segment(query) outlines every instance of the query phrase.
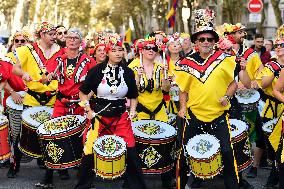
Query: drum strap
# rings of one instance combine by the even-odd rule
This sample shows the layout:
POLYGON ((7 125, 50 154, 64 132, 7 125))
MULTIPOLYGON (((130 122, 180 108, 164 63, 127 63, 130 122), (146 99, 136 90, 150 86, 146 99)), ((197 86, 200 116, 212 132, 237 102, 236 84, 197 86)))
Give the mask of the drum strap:
MULTIPOLYGON (((100 133, 98 134, 100 134, 106 131, 107 129, 110 133, 114 134, 113 133, 110 129, 113 125, 115 126, 121 118, 121 115, 120 117, 116 117, 118 118, 111 121, 113 122, 108 123, 110 124, 105 123, 102 119, 97 116, 94 118, 97 119, 104 127, 100 133)), ((94 125, 93 123, 92 125, 94 125)))
POLYGON ((49 91, 50 95, 47 93, 40 93, 33 91, 29 89, 28 89, 27 93, 36 99, 40 104, 41 105, 43 106, 47 104, 52 98, 52 97, 56 95, 56 92, 55 91, 51 92, 50 93, 49 91))
POLYGON ((140 112, 144 112, 150 116, 150 119, 155 120, 155 115, 160 111, 163 106, 164 104, 164 106, 166 105, 164 100, 161 101, 161 102, 156 108, 153 112, 151 111, 143 105, 140 103, 137 104, 137 110, 138 114, 140 112))

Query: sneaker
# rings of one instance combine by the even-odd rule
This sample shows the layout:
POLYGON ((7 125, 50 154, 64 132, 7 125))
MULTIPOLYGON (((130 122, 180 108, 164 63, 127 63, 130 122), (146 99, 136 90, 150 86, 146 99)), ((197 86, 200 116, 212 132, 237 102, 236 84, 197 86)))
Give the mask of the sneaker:
POLYGON ((202 179, 195 177, 192 183, 191 184, 191 188, 201 188, 201 185, 203 181, 202 179))
POLYGON ((166 180, 162 180, 162 187, 168 189, 176 188, 176 181, 173 177, 172 179, 166 180))
POLYGON ((15 178, 16 175, 18 171, 11 166, 10 167, 7 173, 7 177, 10 178, 15 178))
POLYGON ((41 181, 41 182, 35 184, 36 189, 37 188, 46 189, 50 189, 54 188, 54 185, 51 183, 49 183, 45 181, 41 181))
POLYGON ((254 189, 254 186, 253 186, 244 179, 242 179, 240 183, 240 188, 243 189, 254 189))
POLYGON ((257 176, 257 168, 255 167, 251 167, 248 173, 247 174, 247 178, 256 178, 257 176))

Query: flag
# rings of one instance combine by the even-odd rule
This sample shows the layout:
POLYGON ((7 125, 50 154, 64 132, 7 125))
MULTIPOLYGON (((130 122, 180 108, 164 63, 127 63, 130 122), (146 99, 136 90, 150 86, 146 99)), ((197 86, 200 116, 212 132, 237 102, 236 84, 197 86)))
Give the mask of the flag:
POLYGON ((132 32, 130 28, 129 27, 125 34, 125 38, 124 41, 128 43, 132 42, 131 41, 131 36, 132 32))
POLYGON ((165 17, 168 22, 168 26, 169 28, 174 27, 175 21, 176 10, 177 6, 178 0, 173 0, 171 8, 169 12, 167 13, 166 17, 165 17))

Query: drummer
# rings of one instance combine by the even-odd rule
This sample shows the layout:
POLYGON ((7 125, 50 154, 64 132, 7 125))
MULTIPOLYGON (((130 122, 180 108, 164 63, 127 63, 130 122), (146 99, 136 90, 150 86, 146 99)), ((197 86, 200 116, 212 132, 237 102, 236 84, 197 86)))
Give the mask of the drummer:
MULTIPOLYGON (((279 77, 279 75, 281 71, 284 67, 284 62, 281 61, 281 58, 284 54, 284 50, 281 45, 284 44, 284 40, 280 38, 279 38, 275 40, 274 44, 276 54, 278 58, 274 58, 270 61, 266 63, 264 68, 259 74, 257 78, 260 86, 261 86, 264 92, 266 100, 265 105, 261 114, 262 122, 264 123, 276 118, 279 118, 282 114, 283 110, 283 106, 282 102, 275 98, 273 94, 273 89, 279 77)), ((271 187, 278 184, 279 177, 279 173, 275 166, 275 163, 272 164, 272 169, 268 178, 266 185, 267 187, 271 187)), ((269 141, 267 141, 266 140, 268 149, 267 148, 268 156, 272 161, 275 161, 276 155, 273 150, 271 146, 269 141)))
MULTIPOLYGON (((4 95, 3 104, 4 108, 6 108, 6 99, 10 96, 11 96, 13 101, 17 104, 22 104, 23 98, 17 93, 16 92, 25 90, 25 85, 21 77, 17 76, 12 73, 13 66, 16 62, 16 61, 13 57, 13 51, 17 48, 27 44, 29 41, 29 35, 27 32, 23 31, 17 31, 13 36, 11 45, 8 50, 8 54, 6 54, 4 58, 0 60, 0 64, 6 69, 8 74, 8 78, 4 87, 5 91, 4 95)), ((19 170, 15 170, 15 156, 16 156, 20 153, 21 153, 15 145, 16 145, 16 141, 11 141, 11 143, 15 146, 11 149, 15 149, 14 150, 12 154, 14 154, 11 158, 11 162, 9 172, 8 170, 7 177, 10 178, 14 178, 16 174, 19 170)), ((11 137, 10 140, 12 139, 11 137)))
MULTIPOLYGON (((56 36, 56 32, 55 27, 51 24, 47 22, 42 22, 36 30, 36 36, 38 40, 36 42, 17 48, 13 53, 13 58, 16 59, 16 63, 13 67, 13 73, 23 78, 26 83, 27 89, 28 89, 23 101, 24 109, 29 107, 38 106, 48 106, 52 107, 54 105, 56 92, 58 86, 58 82, 54 80, 49 82, 52 76, 52 70, 50 65, 47 65, 47 60, 53 57, 63 53, 63 51, 55 42, 56 36)), ((14 170, 16 172, 19 170, 22 154, 19 150, 19 154, 15 155, 15 160, 16 164, 14 170)), ((16 149, 18 146, 16 143, 16 149)))
POLYGON ((127 144, 127 159, 126 176, 128 183, 130 189, 142 189, 146 188, 142 172, 141 163, 135 148, 135 141, 131 125, 131 119, 136 116, 136 109, 138 93, 136 85, 134 73, 122 63, 123 53, 123 49, 119 34, 112 34, 110 43, 107 47, 107 57, 104 63, 99 64, 90 70, 83 85, 80 88, 80 98, 82 101, 81 105, 84 106, 89 119, 92 119, 92 128, 88 131, 87 138, 84 149, 84 155, 81 162, 79 175, 79 180, 75 188, 76 189, 90 188, 92 183, 93 171, 92 173, 94 155, 93 154, 93 145, 95 140, 100 136, 108 134, 114 134, 123 138, 127 144), (95 101, 96 105, 92 107, 89 106, 89 92, 93 92, 96 96, 95 101), (125 101, 126 96, 131 101, 129 115, 126 111, 125 101))
MULTIPOLYGON (((183 145, 187 144, 190 138, 205 132, 213 135, 220 141, 221 153, 224 167, 223 172, 225 189, 238 189, 238 174, 232 147, 230 140, 230 127, 227 121, 227 111, 230 107, 229 101, 236 91, 237 85, 235 78, 234 72, 236 68, 236 64, 233 58, 220 51, 214 51, 213 48, 216 42, 220 39, 213 27, 214 11, 207 9, 200 9, 195 12, 196 32, 192 34, 191 38, 192 42, 196 45, 199 51, 192 54, 182 61, 176 68, 175 74, 176 78, 176 82, 180 89, 180 107, 179 116, 184 118, 188 111, 190 118, 184 129, 183 134, 183 145), (218 64, 211 64, 218 60, 218 64), (219 83, 218 87, 214 84, 219 83), (205 72, 209 74, 204 75, 205 72)), ((178 157, 177 168, 177 189, 184 189, 188 181, 189 167, 186 162, 186 158, 184 155, 184 150, 182 147, 178 157)))
MULTIPOLYGON (((163 96, 163 92, 169 92, 170 86, 170 82, 164 78, 164 66, 160 63, 155 62, 155 58, 158 51, 158 48, 155 41, 156 41, 154 37, 146 38, 143 44, 142 57, 142 63, 139 59, 135 59, 128 67, 132 69, 134 72, 136 80, 136 84, 138 88, 139 94, 138 98, 137 111, 138 112, 137 117, 138 120, 145 119, 153 120, 157 120, 165 122, 168 122, 168 115, 167 117, 165 102, 163 96)), ((175 186, 175 181, 174 177, 175 173, 175 169, 173 171, 162 174, 161 176, 163 187, 167 188, 175 186)))
MULTIPOLYGON (((86 76, 89 69, 95 65, 95 61, 89 57, 85 54, 81 54, 79 50, 81 42, 82 42, 83 36, 80 30, 76 28, 72 28, 67 31, 66 37, 66 53, 53 58, 47 62, 55 67, 51 70, 56 70, 57 66, 59 69, 54 75, 54 77, 57 77, 59 82, 58 85, 58 89, 55 102, 52 116, 53 118, 72 114, 79 115, 84 115, 84 108, 79 106, 79 88, 84 80, 86 76), (80 77, 75 77, 78 75, 80 77)), ((44 178, 40 182, 36 184, 36 187, 40 187, 53 186, 53 169, 47 169, 44 178)), ((67 170, 61 170, 60 172, 62 180, 64 174, 64 180, 68 179, 69 175, 67 170)))
MULTIPOLYGON (((284 180, 282 179, 284 176, 284 166, 283 162, 284 162, 283 150, 284 146, 283 139, 283 132, 284 134, 283 127, 283 114, 278 121, 272 133, 269 138, 269 140, 277 154, 277 160, 279 171, 279 189, 284 188, 284 180)), ((273 94, 280 102, 284 103, 284 97, 283 93, 284 83, 284 72, 282 68, 278 79, 275 85, 273 90, 273 94)), ((277 43, 275 50, 277 57, 277 62, 281 65, 283 65, 284 61, 284 42, 282 37, 277 43)))
POLYGON ((105 61, 106 56, 106 52, 105 47, 106 49, 107 34, 103 33, 105 32, 101 32, 97 34, 96 33, 95 42, 94 40, 95 45, 93 49, 90 50, 90 56, 94 58, 95 59, 97 63, 101 63, 105 61))

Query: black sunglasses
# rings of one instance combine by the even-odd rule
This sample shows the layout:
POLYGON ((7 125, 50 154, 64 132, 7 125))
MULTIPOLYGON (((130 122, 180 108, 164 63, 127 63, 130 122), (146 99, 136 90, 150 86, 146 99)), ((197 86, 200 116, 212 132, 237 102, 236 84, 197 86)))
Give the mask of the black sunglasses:
POLYGON ((158 52, 158 47, 157 46, 153 47, 149 46, 145 46, 144 49, 147 50, 153 50, 154 52, 158 52))
POLYGON ((63 31, 65 32, 57 32, 57 35, 62 35, 62 34, 66 35, 67 33, 67 31, 63 31))
POLYGON ((216 39, 212 38, 208 38, 202 37, 196 40, 200 41, 198 42, 204 43, 206 41, 211 43, 212 42, 216 39))
POLYGON ((279 47, 284 48, 284 43, 280 43, 282 44, 274 44, 274 48, 278 48, 279 47))
POLYGON ((20 39, 14 39, 16 40, 13 42, 17 43, 22 42, 20 43, 25 43, 27 41, 23 39, 19 40, 20 39))

